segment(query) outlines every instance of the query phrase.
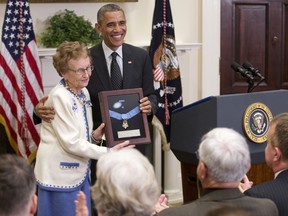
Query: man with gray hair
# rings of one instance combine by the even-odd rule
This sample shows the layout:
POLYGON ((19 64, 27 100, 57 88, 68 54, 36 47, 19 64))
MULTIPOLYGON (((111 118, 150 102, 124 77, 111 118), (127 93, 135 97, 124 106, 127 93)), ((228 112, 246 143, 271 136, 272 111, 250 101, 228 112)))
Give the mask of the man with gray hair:
POLYGON ((11 216, 31 216, 35 214, 37 209, 37 196, 35 195, 36 189, 36 182, 33 170, 26 160, 16 155, 8 154, 2 154, 0 157, 0 215, 11 216))
POLYGON ((201 198, 191 203, 177 207, 168 208, 160 212, 158 216, 203 216, 210 210, 224 205, 227 206, 232 206, 243 209, 253 216, 275 216, 279 214, 276 205, 271 200, 249 197, 242 194, 238 187, 241 180, 250 168, 250 155, 248 146, 244 137, 232 129, 226 128, 215 128, 203 136, 199 148, 199 161, 197 169, 197 176, 202 185, 204 192, 201 198))

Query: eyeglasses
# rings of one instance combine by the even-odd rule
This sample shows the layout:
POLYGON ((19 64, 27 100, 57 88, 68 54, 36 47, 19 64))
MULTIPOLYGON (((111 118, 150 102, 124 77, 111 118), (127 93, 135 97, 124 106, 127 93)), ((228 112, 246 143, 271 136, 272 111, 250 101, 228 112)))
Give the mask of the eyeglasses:
POLYGON ((195 151, 196 158, 199 160, 199 149, 195 151))
POLYGON ((92 65, 90 66, 89 66, 85 68, 79 68, 75 70, 71 69, 68 70, 75 72, 77 75, 84 75, 86 72, 86 70, 88 74, 91 74, 94 69, 94 66, 92 65))

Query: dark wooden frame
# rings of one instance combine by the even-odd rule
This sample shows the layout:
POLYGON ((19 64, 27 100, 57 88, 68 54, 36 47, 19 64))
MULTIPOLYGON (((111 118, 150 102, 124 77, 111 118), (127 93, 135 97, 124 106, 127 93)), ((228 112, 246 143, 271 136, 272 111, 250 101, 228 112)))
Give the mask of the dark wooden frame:
MULTIPOLYGON (((87 3, 104 2, 138 2, 138 0, 111 0, 113 1, 109 0, 31 0, 28 2, 33 3, 87 3)), ((6 0, 0 0, 0 3, 5 3, 8 1, 6 0)))
POLYGON ((151 143, 151 139, 148 124, 147 115, 141 111, 134 116, 127 120, 128 126, 127 128, 123 127, 124 120, 111 117, 109 113, 109 110, 115 113, 117 113, 118 117, 132 110, 140 105, 139 101, 143 96, 143 92, 141 88, 135 88, 133 89, 128 89, 107 91, 103 91, 99 93, 99 98, 100 106, 101 110, 102 120, 105 124, 105 137, 107 142, 107 146, 112 147, 126 140, 130 140, 130 144, 147 144, 151 143))

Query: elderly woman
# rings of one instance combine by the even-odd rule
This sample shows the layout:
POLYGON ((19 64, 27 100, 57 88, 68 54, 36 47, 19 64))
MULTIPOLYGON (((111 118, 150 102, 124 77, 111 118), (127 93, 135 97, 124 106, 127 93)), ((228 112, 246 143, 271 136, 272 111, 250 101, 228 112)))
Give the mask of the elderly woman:
MULTIPOLYGON (((53 58, 53 63, 58 73, 63 79, 52 89, 46 102, 47 106, 54 107, 55 113, 54 120, 50 123, 43 121, 41 127, 41 140, 37 154, 36 160, 35 171, 38 187, 38 210, 37 214, 41 216, 55 216, 59 215, 64 216, 75 215, 75 208, 74 201, 77 197, 78 191, 82 191, 90 198, 90 185, 89 181, 90 163, 90 159, 97 159, 111 149, 94 144, 99 144, 102 136, 103 125, 94 131, 92 131, 92 118, 90 97, 86 88, 93 69, 91 64, 88 50, 86 46, 77 42, 64 42, 58 48, 53 58), (91 140, 95 142, 91 144, 91 140)), ((115 150, 130 144, 126 141, 112 148, 115 150)), ((89 212, 91 208, 88 201, 88 206, 89 212)))
MULTIPOLYGON (((150 216, 161 209, 167 208, 166 204, 167 200, 163 194, 159 198, 160 190, 155 175, 153 167, 145 156, 135 149, 126 149, 128 148, 112 152, 103 156, 98 160, 96 172, 97 172, 97 179, 96 183, 92 188, 92 196, 95 206, 94 206, 98 211, 98 216, 150 216)), ((75 202, 76 206, 76 216, 88 216, 87 212, 85 195, 80 191, 78 198, 75 202)))
POLYGON ((99 215, 108 216, 126 215, 151 216, 154 212, 155 205, 160 194, 160 190, 157 183, 153 167, 145 156, 135 149, 129 149, 125 150, 121 150, 102 157, 98 160, 97 169, 97 179, 96 183, 92 188, 92 198, 99 213, 99 215))

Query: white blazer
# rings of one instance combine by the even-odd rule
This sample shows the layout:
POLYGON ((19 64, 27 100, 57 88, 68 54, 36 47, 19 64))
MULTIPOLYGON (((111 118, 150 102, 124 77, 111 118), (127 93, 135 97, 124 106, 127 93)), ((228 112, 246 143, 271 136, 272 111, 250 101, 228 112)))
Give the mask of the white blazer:
POLYGON ((55 188, 64 189, 74 188, 80 185, 84 180, 86 175, 89 174, 89 159, 97 159, 103 154, 107 152, 107 148, 98 146, 89 142, 93 126, 92 117, 92 107, 89 94, 86 88, 82 89, 88 102, 84 107, 72 93, 67 90, 61 82, 52 89, 46 102, 45 105, 54 107, 56 113, 52 123, 42 122, 41 129, 41 139, 37 153, 35 169, 35 176, 40 187, 47 187, 55 190, 55 188), (86 130, 86 120, 88 127, 88 134, 86 130), (86 108, 86 119, 84 112, 86 108))

